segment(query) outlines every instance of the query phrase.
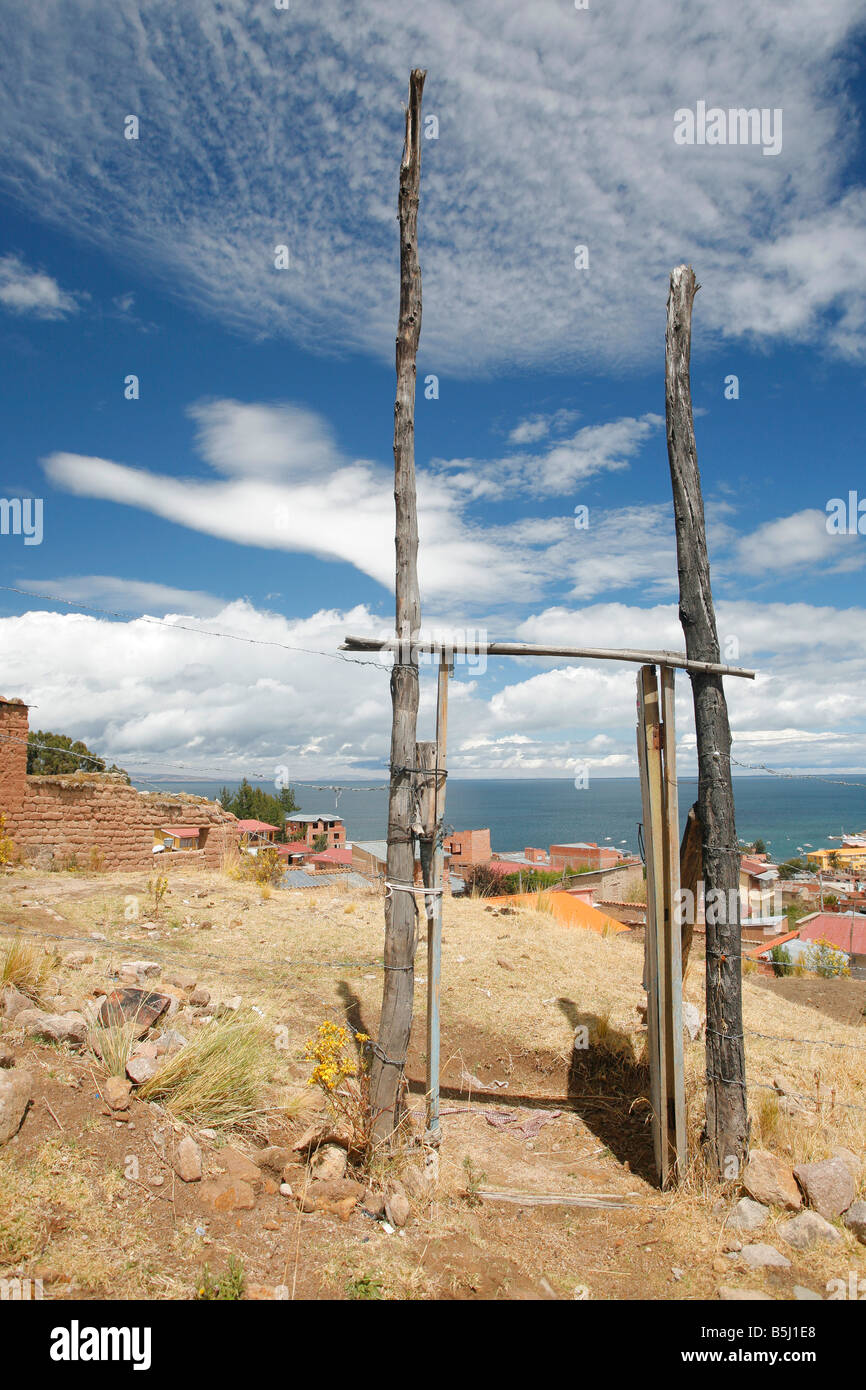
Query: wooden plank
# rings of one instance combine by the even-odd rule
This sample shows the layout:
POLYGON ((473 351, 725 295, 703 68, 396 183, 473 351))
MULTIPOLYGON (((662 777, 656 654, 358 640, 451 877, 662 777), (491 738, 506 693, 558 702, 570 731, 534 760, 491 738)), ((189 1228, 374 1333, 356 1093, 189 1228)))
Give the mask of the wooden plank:
POLYGON ((650 1097, 655 1165, 659 1182, 663 1184, 666 1171, 666 1122, 667 1108, 663 1094, 664 1070, 661 1057, 658 966, 659 878, 656 844, 661 829, 654 805, 653 782, 649 756, 653 724, 649 709, 649 699, 654 693, 657 702, 655 669, 645 665, 638 674, 638 718, 637 739, 641 789, 647 892, 647 919, 645 935, 644 983, 647 995, 647 1045, 650 1073, 650 1097))
POLYGON ((679 828, 675 717, 675 677, 672 668, 663 666, 660 671, 660 691, 662 722, 662 746, 664 793, 664 895, 665 983, 666 1013, 665 1017, 668 1103, 668 1131, 673 1150, 673 1180, 681 1180, 687 1168, 687 1149, 683 1052, 681 931, 674 917, 680 885, 679 828))
MULTIPOLYGON (((431 641, 419 641, 414 645, 417 652, 440 652, 451 660, 455 654, 524 657, 562 657, 570 659, 616 660, 642 664, 667 665, 677 669, 706 673, 721 674, 753 679, 756 673, 752 670, 730 666, 722 663, 694 659, 682 653, 663 651, 645 651, 630 649, 604 649, 555 646, 501 641, 471 646, 452 645, 431 641)), ((338 650, 361 652, 387 650, 397 645, 394 641, 347 635, 338 650)))

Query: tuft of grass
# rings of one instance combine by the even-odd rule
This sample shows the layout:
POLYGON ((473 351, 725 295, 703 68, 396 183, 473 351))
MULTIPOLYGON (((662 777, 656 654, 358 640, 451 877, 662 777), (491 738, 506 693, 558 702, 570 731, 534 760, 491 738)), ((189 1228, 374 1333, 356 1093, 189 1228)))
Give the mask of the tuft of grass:
POLYGON ((216 1280, 212 1277, 208 1263, 204 1265, 195 1296, 195 1301, 234 1301, 242 1299, 245 1285, 245 1275, 242 1261, 230 1254, 227 1269, 216 1280))
POLYGON ((159 1102, 177 1119, 208 1126, 234 1126, 251 1119, 261 1111, 261 1094, 272 1060, 265 1033, 260 1023, 238 1014, 209 1024, 179 1052, 168 1058, 138 1092, 140 1098, 159 1102))
POLYGON ((6 949, 0 967, 0 988, 8 983, 38 1003, 49 975, 58 962, 58 957, 53 954, 48 954, 37 944, 28 942, 17 935, 6 949))
POLYGON ((382 1280, 367 1274, 363 1274, 347 1281, 345 1286, 347 1298, 351 1300, 380 1300, 384 1298, 382 1280))
POLYGON ((88 1046, 101 1061, 110 1075, 121 1077, 126 1076, 126 1068, 138 1039, 138 1028, 139 1008, 131 1019, 122 1018, 116 1010, 111 1010, 109 1023, 95 1022, 88 1032, 88 1046))

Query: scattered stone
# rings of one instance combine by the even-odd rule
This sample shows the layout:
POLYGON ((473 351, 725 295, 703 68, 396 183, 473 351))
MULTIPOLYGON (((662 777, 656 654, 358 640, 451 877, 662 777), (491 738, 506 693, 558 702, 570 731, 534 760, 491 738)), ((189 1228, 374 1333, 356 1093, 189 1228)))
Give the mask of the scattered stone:
POLYGON ((329 1182, 341 1180, 345 1175, 348 1164, 348 1158, 346 1150, 340 1145, 333 1143, 326 1143, 316 1150, 310 1161, 310 1170, 313 1180, 329 1182))
POLYGON ((749 1232, 761 1229, 765 1224, 769 1215, 767 1208, 760 1203, 748 1197, 742 1197, 733 1208, 727 1222, 728 1226, 738 1231, 749 1232))
POLYGON ((139 1043, 132 1049, 131 1056, 148 1058, 154 1061, 158 1054, 157 1043, 152 1041, 145 1041, 139 1043))
POLYGON ((196 1007, 206 1007, 210 1002, 211 995, 209 990, 203 986, 199 985, 190 992, 189 999, 189 1003, 196 1007))
POLYGON ((671 1267, 671 1275, 675 1281, 680 1282, 684 1276, 684 1271, 679 1267, 671 1267))
POLYGON ((239 1150, 232 1147, 227 1147, 218 1154, 218 1164, 232 1180, 243 1182, 255 1189, 259 1189, 263 1181, 263 1176, 257 1165, 239 1150))
POLYGON ((305 1193, 298 1199, 302 1211, 309 1213, 318 1212, 329 1215, 334 1215, 344 1221, 348 1220, 356 1204, 365 1195, 362 1184, 346 1179, 329 1181, 314 1181, 309 1184, 305 1193))
POLYGON ((251 1210, 255 1205, 255 1195, 252 1187, 242 1180, 233 1178, 226 1174, 216 1179, 212 1179, 202 1182, 200 1190, 202 1199, 215 1210, 223 1212, 238 1210, 251 1210))
POLYGON ((282 1182, 279 1187, 279 1191, 282 1196, 289 1197, 293 1197, 292 1186, 287 1182, 282 1182))
POLYGON ((821 1294, 805 1286, 795 1285, 793 1289, 793 1293, 795 1301, 824 1301, 821 1294))
POLYGON ((174 1158, 174 1169, 183 1182, 188 1183, 202 1181, 202 1154, 200 1148, 191 1137, 185 1136, 177 1146, 174 1158))
POLYGON ((269 1146, 257 1152, 255 1162, 259 1168, 266 1168, 280 1175, 286 1166, 291 1161, 292 1154, 289 1149, 277 1146, 269 1146))
POLYGON ((778 1109, 780 1113, 792 1116, 803 1117, 808 1113, 806 1107, 800 1100, 793 1096, 781 1095, 778 1100, 778 1109))
POLYGON ((140 980, 147 979, 156 979, 160 977, 162 972, 162 967, 159 962, 143 960, 129 962, 123 962, 120 967, 121 973, 130 974, 140 980))
POLYGON ((751 1151, 743 1176, 743 1185, 750 1196, 757 1202, 767 1205, 778 1205, 797 1212, 802 1206, 802 1198, 791 1168, 781 1159, 767 1151, 756 1149, 751 1151))
POLYGON ((174 1054, 186 1046, 188 1041, 186 1037, 175 1029, 165 1029, 156 1040, 156 1052, 157 1056, 174 1054))
POLYGON ((34 1080, 30 1072, 19 1068, 0 1072, 0 1145, 4 1144, 18 1132, 29 1104, 32 1100, 34 1080))
POLYGON ((0 1012, 9 1021, 14 1020, 18 1014, 24 1010, 33 1010, 33 1001, 12 985, 8 983, 0 992, 0 1012))
POLYGON ((13 1067, 16 1061, 14 1053, 7 1047, 0 1043, 0 1069, 8 1069, 13 1067))
POLYGON ((122 1111, 128 1109, 130 1096, 130 1081, 126 1078, 112 1075, 108 1077, 101 1087, 102 1096, 106 1103, 112 1111, 122 1111))
POLYGON ((720 1286, 717 1290, 717 1296, 720 1301, 775 1301, 770 1294, 762 1291, 742 1288, 736 1288, 728 1286, 720 1286))
POLYGON ((515 967, 503 957, 497 959, 497 964, 503 969, 509 972, 513 972, 515 967))
POLYGON ((833 1150, 832 1157, 841 1159, 847 1166, 855 1184, 855 1189, 859 1184, 862 1172, 862 1161, 856 1154, 849 1149, 842 1147, 838 1147, 833 1150))
POLYGON ((715 1272, 720 1273, 726 1273, 730 1268, 730 1261, 720 1256, 716 1256, 712 1261, 712 1267, 715 1272))
POLYGON ((778 1225, 777 1234, 791 1247, 802 1250, 809 1249, 821 1242, 839 1243, 842 1239, 840 1232, 823 1217, 814 1211, 806 1210, 778 1225))
POLYGON ((218 1137, 217 1130, 210 1128, 203 1128, 198 1131, 200 1137, 212 1143, 216 1141, 218 1137))
POLYGON ((756 1269, 770 1267, 789 1268, 791 1263, 787 1258, 773 1246, 763 1243, 757 1243, 750 1245, 744 1246, 739 1256, 749 1269, 756 1269))
POLYGON ((58 994, 49 1001, 51 1013, 63 1014, 71 1012, 84 1013, 85 1007, 85 1001, 78 996, 58 994))
POLYGON ((136 1056, 130 1058, 126 1066, 126 1074, 135 1085, 139 1086, 150 1080, 155 1074, 158 1068, 155 1059, 144 1056, 136 1056))
POLYGON ((73 1012, 65 1014, 50 1014, 31 1007, 18 1013, 15 1019, 16 1027, 23 1029, 25 1035, 43 1039, 47 1041, 67 1043, 73 1046, 80 1046, 85 1042, 88 1028, 87 1020, 82 1014, 73 1012))
POLYGON ((212 1011, 215 1017, 220 1018, 239 1011, 242 1005, 242 998, 239 994, 230 998, 218 1001, 213 1007, 212 1011))
POLYGON ((861 1200, 853 1203, 848 1209, 843 1218, 844 1224, 855 1236, 860 1242, 866 1245, 866 1201, 861 1200))
POLYGON ((810 1206, 827 1220, 842 1214, 852 1203, 856 1194, 854 1179, 846 1162, 840 1156, 813 1163, 801 1164, 794 1168, 794 1174, 805 1194, 810 1206))
POLYGON ((385 1200, 381 1193, 368 1188, 364 1194, 361 1203, 361 1210, 371 1217, 377 1220, 381 1218, 385 1212, 385 1200))
POLYGON ((66 955, 63 962, 65 967, 72 970, 78 970, 87 965, 94 963, 94 957, 93 953, 82 950, 77 950, 66 955))
POLYGON ((99 1021, 103 1026, 113 1028, 122 1028, 129 1024, 133 1025, 136 1037, 141 1038, 155 1022, 169 1007, 171 1001, 169 996, 131 987, 114 991, 104 999, 99 1012, 99 1021))
POLYGON ((701 1022, 699 1010, 693 1003, 689 1002, 683 1001, 682 1008, 682 1018, 683 1026, 692 1042, 696 1041, 699 1037, 701 1032, 701 1022))
POLYGON ((721 1248, 724 1253, 735 1253, 741 1251, 743 1247, 741 1242, 738 1238, 730 1237, 724 1240, 721 1248))
POLYGON ((181 989, 188 993, 194 991, 197 986, 197 980, 195 975, 187 971, 176 971, 168 974, 165 978, 166 983, 181 989))
POLYGON ((410 1212, 410 1204, 405 1192, 402 1187, 395 1187, 386 1199, 385 1210, 388 1221, 396 1228, 401 1228, 405 1226, 409 1218, 410 1212))

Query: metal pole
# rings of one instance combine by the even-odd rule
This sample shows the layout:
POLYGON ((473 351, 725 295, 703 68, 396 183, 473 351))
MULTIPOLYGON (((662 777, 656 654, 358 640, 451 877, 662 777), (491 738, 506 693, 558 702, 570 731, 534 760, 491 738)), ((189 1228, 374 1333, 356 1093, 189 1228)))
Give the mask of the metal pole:
POLYGON ((451 669, 444 655, 440 659, 438 675, 436 731, 437 752, 434 791, 434 826, 433 887, 438 890, 433 894, 432 909, 428 919, 427 1041, 427 1130, 425 1138, 428 1143, 438 1144, 441 1139, 439 1112, 440 1066, 440 1028, 442 901, 444 893, 444 851, 442 825, 445 797, 445 781, 439 774, 445 770, 447 749, 448 681, 451 669))

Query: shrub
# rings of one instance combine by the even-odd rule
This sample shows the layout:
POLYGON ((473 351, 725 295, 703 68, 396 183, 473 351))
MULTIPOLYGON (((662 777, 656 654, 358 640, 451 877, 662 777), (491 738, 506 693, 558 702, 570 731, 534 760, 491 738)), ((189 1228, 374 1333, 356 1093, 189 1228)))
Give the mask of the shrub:
POLYGON ((786 977, 790 972, 790 968, 792 963, 790 953, 786 946, 782 945, 777 945, 772 948, 770 952, 770 959, 775 976, 786 977))
POLYGON ((261 1093, 271 1063, 263 1026, 241 1015, 235 1015, 204 1026, 198 1035, 178 1052, 164 1061, 152 1078, 141 1086, 138 1093, 145 1100, 158 1101, 176 1118, 205 1126, 238 1125, 253 1118, 261 1110, 261 1093))
POLYGON ((825 978, 841 976, 849 977, 851 973, 846 953, 838 949, 824 937, 810 943, 806 956, 807 968, 814 973, 825 978))
POLYGON ((5 950, 0 967, 0 987, 8 983, 38 1003, 49 974, 59 961, 57 954, 48 954, 36 944, 27 942, 17 935, 5 950))
POLYGON ((226 1271, 216 1280, 212 1277, 208 1263, 204 1265, 198 1288, 195 1297, 195 1301, 234 1301, 242 1299, 245 1285, 245 1274, 242 1261, 230 1254, 226 1271))
POLYGON ((5 817, 0 813, 0 865, 7 865, 13 863, 16 857, 16 849, 13 840, 6 834, 5 825, 5 817))

